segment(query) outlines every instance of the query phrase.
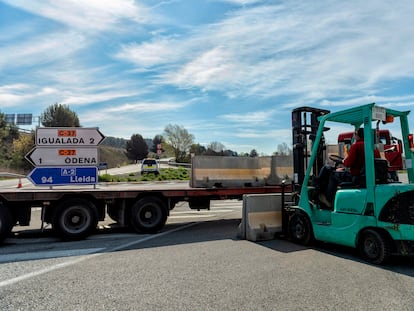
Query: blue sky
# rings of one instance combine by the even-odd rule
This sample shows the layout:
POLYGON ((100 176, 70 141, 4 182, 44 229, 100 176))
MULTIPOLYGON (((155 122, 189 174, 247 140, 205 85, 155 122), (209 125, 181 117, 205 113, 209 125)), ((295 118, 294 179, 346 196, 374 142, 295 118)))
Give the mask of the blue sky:
POLYGON ((82 127, 99 127, 104 135, 127 138, 137 133, 148 139, 162 133, 167 124, 179 124, 195 136, 195 142, 206 145, 216 140, 227 148, 244 153, 254 149, 263 154, 272 154, 282 142, 291 144, 291 109, 302 106, 314 106, 334 111, 372 102, 402 110, 410 110, 414 101, 414 2, 410 0, 388 1, 334 1, 186 0, 143 1, 121 0, 56 1, 48 0, 0 0, 0 113, 31 113, 37 117, 53 103, 65 104, 78 114, 82 127))

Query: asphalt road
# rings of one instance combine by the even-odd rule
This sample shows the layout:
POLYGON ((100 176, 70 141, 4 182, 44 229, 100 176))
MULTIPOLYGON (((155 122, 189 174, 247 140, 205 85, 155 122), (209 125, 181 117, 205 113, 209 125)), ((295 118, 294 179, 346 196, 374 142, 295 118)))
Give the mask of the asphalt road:
POLYGON ((96 234, 84 241, 62 242, 52 236, 50 230, 25 230, 6 240, 6 244, 0 247, 0 310, 414 310, 414 260, 407 258, 395 258, 390 265, 383 267, 374 266, 361 261, 354 250, 325 244, 318 244, 308 248, 295 245, 282 238, 269 241, 253 242, 237 239, 237 230, 241 215, 241 201, 214 201, 210 211, 192 211, 183 203, 175 208, 162 232, 154 235, 140 235, 102 223, 96 234))

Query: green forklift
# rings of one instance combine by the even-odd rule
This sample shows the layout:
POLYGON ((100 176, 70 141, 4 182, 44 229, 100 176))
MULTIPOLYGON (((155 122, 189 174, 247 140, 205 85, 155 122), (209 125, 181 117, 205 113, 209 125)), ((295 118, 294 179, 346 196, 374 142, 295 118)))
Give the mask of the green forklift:
POLYGON ((307 245, 315 240, 357 248, 364 259, 375 264, 384 264, 394 255, 414 255, 414 185, 413 154, 414 150, 413 135, 409 133, 408 117, 409 111, 399 111, 378 106, 374 103, 336 112, 306 107, 296 108, 292 113, 294 171, 294 183, 297 196, 284 206, 284 230, 295 243, 307 245), (345 126, 355 129, 363 128, 364 136, 365 165, 361 174, 361 182, 355 185, 343 169, 338 169, 343 159, 334 153, 330 153, 325 142, 326 132, 333 130, 331 126, 338 126, 342 132, 345 126), (397 181, 390 177, 386 158, 374 158, 374 148, 382 149, 375 138, 379 123, 386 126, 400 127, 404 151, 405 172, 400 172, 405 176, 397 181), (340 180, 332 204, 327 205, 320 199, 326 187, 330 174, 334 174, 340 180))

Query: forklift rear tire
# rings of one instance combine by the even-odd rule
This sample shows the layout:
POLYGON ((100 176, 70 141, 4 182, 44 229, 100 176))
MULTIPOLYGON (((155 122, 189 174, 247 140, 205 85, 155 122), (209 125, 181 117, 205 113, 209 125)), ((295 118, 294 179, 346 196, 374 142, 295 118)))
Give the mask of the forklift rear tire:
POLYGON ((290 218, 288 228, 289 232, 289 236, 292 241, 298 244, 304 245, 308 245, 312 242, 313 238, 313 234, 312 227, 310 221, 308 217, 302 213, 296 213, 290 218))
POLYGON ((367 229, 362 234, 359 240, 358 244, 358 248, 362 258, 371 263, 379 265, 384 264, 388 262, 391 256, 391 246, 389 240, 386 236, 375 230, 367 229))

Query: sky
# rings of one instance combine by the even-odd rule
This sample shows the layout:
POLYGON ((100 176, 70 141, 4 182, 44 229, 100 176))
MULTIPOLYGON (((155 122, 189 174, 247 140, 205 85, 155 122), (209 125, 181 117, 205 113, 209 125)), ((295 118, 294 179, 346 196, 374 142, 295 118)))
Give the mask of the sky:
MULTIPOLYGON (((250 152, 253 148, 260 154, 272 154, 281 143, 291 144, 291 110, 298 107, 307 106, 336 111, 372 102, 399 110, 410 110, 414 102, 414 2, 410 0, 389 1, 385 0, 344 1, 340 0, 287 1, 255 0, 87 0, 0 0, 0 112, 6 114, 30 113, 36 118, 54 103, 66 105, 78 115, 81 125, 85 127, 98 127, 104 135, 128 139, 135 133, 149 139, 162 133, 168 124, 180 125, 194 135, 194 142, 206 146, 212 142, 219 142, 229 149, 239 152, 250 152)), ((414 121, 410 114, 410 125, 414 121)))

